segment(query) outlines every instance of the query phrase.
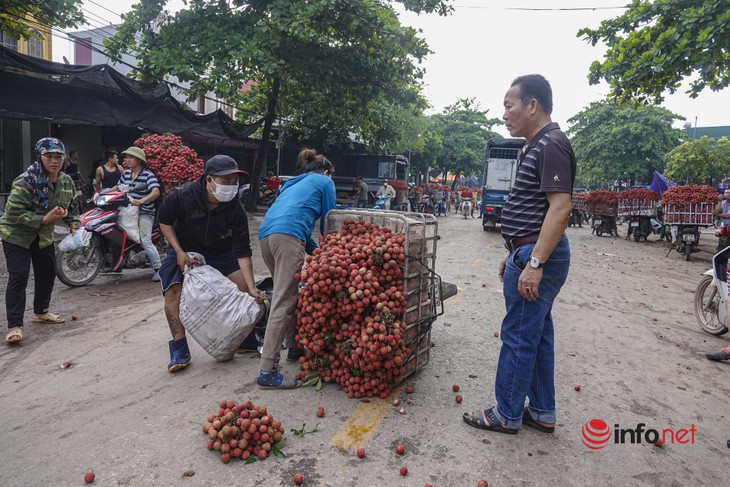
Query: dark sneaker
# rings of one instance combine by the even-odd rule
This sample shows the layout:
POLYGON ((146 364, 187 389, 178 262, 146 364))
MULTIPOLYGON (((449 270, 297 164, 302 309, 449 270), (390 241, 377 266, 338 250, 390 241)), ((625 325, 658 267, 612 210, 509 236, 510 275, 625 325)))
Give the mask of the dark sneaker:
POLYGON ((289 348, 287 354, 287 361, 292 362, 297 362, 300 358, 306 354, 306 350, 303 348, 289 348))

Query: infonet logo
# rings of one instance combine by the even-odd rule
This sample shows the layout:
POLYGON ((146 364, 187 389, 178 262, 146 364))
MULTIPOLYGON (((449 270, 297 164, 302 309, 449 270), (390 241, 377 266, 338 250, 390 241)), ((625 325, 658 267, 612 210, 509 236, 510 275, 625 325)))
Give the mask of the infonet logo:
POLYGON ((650 444, 657 444, 660 440, 662 444, 694 444, 696 431, 694 423, 688 428, 672 429, 674 428, 665 428, 660 431, 652 428, 646 429, 646 423, 639 423, 633 428, 622 428, 616 423, 612 431, 605 421, 597 418, 588 421, 582 428, 582 443, 591 450, 599 450, 605 447, 610 441, 612 436, 615 444, 640 444, 644 442, 650 444))

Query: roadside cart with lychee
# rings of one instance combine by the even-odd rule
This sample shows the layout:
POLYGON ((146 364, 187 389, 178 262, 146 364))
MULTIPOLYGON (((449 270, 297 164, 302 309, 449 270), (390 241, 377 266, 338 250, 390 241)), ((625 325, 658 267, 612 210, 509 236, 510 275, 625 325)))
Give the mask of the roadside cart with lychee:
POLYGON ((590 216, 592 232, 601 237, 604 233, 614 236, 618 236, 618 231, 616 222, 618 198, 616 193, 604 189, 600 189, 595 191, 591 191, 586 198, 586 208, 590 216))
POLYGON ((712 226, 714 222, 713 212, 718 194, 714 187, 703 185, 689 185, 687 186, 678 186, 670 188, 663 194, 662 203, 665 225, 669 225, 671 230, 671 242, 666 255, 673 249, 683 255, 686 261, 690 260, 691 254, 698 251, 701 229, 712 226))
POLYGON ((437 316, 443 313, 442 299, 453 293, 435 272, 438 226, 436 218, 430 214, 369 210, 333 210, 326 216, 326 234, 320 240, 321 247, 308 257, 301 273, 302 288, 299 294, 297 312, 298 341, 307 349, 301 360, 299 378, 307 385, 321 386, 322 382, 337 382, 352 397, 386 397, 397 384, 415 373, 429 362, 431 350, 431 327, 437 316))
POLYGON ((633 237, 636 242, 639 242, 642 238, 646 241, 649 235, 654 234, 661 235, 663 226, 657 215, 659 196, 655 191, 645 188, 637 188, 621 192, 618 196, 618 216, 624 218, 627 223, 628 229, 626 239, 633 237))

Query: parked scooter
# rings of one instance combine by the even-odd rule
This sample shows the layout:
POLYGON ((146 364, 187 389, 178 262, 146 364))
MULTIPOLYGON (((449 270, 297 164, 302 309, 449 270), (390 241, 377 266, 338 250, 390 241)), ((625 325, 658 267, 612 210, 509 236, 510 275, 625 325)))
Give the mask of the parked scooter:
POLYGON ((730 246, 715 254, 712 260, 713 268, 705 272, 696 290, 694 298, 694 307, 695 315, 702 329, 712 335, 719 336, 728 332, 725 303, 728 298, 728 288, 727 263, 730 256, 730 246))
MULTIPOLYGON (((94 197, 94 202, 97 207, 81 215, 81 225, 92 234, 90 245, 69 251, 58 251, 57 255, 56 270, 59 280, 68 286, 75 287, 83 286, 93 281, 100 272, 112 272, 127 269, 145 267, 149 265, 149 260, 141 244, 127 239, 127 232, 116 222, 120 209, 131 204, 127 194, 112 188, 103 190, 94 197)), ((159 226, 155 224, 152 235, 152 242, 156 245, 162 245, 164 241, 159 226)))
MULTIPOLYGON (((265 180, 259 185, 259 191, 257 201, 257 205, 264 206, 271 206, 274 202, 278 196, 279 191, 275 191, 267 190, 265 193, 264 189, 266 189, 265 180)), ((239 185, 238 195, 241 201, 245 202, 248 197, 250 189, 250 183, 239 185)))
POLYGON ((676 249, 683 256, 687 262, 691 259, 691 254, 699 251, 700 230, 701 226, 697 225, 673 224, 670 231, 671 238, 671 242, 666 255, 668 256, 672 249, 676 249))
POLYGON ((584 211, 578 208, 573 208, 570 215, 568 223, 569 227, 577 226, 581 228, 584 221, 585 217, 584 211))
POLYGON ((618 235, 618 230, 616 224, 616 219, 614 216, 604 215, 593 215, 591 224, 592 232, 593 233, 600 237, 605 233, 609 235, 618 235))
POLYGON ((642 239, 647 240, 648 236, 652 234, 661 235, 663 226, 661 222, 658 218, 641 215, 634 215, 629 218, 628 224, 629 228, 627 238, 633 235, 634 240, 638 242, 642 239))

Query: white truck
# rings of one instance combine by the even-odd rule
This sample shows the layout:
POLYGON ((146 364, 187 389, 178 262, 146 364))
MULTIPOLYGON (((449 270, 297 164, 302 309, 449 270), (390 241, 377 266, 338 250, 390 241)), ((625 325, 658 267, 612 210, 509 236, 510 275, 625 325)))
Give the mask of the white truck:
POLYGON ((481 212, 483 229, 487 231, 496 229, 501 220, 502 209, 513 186, 517 169, 519 152, 527 142, 522 138, 500 138, 498 139, 490 139, 487 143, 482 192, 482 199, 481 212))

